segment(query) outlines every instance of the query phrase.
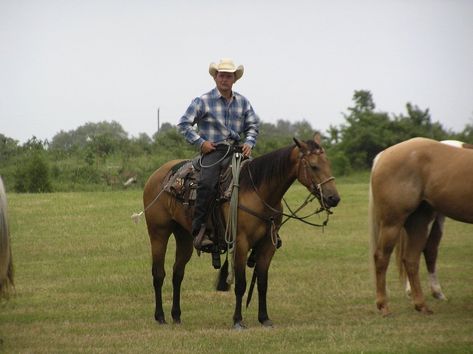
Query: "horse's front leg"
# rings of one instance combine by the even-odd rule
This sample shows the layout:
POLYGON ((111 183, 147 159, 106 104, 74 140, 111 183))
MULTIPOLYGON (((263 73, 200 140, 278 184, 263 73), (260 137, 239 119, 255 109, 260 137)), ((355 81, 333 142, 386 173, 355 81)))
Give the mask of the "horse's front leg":
POLYGON ((258 319, 261 324, 266 327, 271 327, 273 324, 268 315, 267 306, 268 271, 273 256, 275 252, 276 247, 269 241, 260 246, 258 253, 256 265, 257 282, 258 290, 258 319))
POLYGON ((236 299, 235 305, 235 309, 233 317, 234 329, 240 330, 245 328, 245 325, 243 324, 242 311, 242 300, 246 290, 246 275, 245 271, 246 263, 246 259, 248 251, 248 247, 243 247, 237 245, 238 247, 235 251, 234 271, 235 273, 235 286, 234 290, 236 299))

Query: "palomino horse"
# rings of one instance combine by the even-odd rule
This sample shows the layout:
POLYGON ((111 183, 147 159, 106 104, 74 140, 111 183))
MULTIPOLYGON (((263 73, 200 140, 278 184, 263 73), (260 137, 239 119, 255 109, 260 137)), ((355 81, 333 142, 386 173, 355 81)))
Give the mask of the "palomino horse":
MULTIPOLYGON (((267 312, 266 299, 269 266, 276 248, 273 235, 271 235, 271 220, 281 220, 281 200, 296 178, 314 195, 325 208, 335 207, 340 200, 330 168, 329 162, 320 143, 320 137, 317 133, 313 140, 304 142, 294 139, 296 144, 269 153, 256 158, 243 165, 241 169, 237 216, 237 231, 234 249, 234 266, 236 303, 233 318, 234 328, 239 329, 244 328, 242 321, 242 299, 247 287, 245 270, 249 250, 256 248, 256 269, 259 305, 258 321, 265 326, 272 326, 267 312)), ((183 279, 185 268, 193 253, 193 245, 191 233, 191 220, 185 206, 169 193, 162 193, 164 188, 163 181, 170 170, 181 161, 175 160, 166 163, 152 174, 145 185, 143 197, 147 226, 151 244, 153 285, 155 292, 155 320, 162 324, 166 323, 162 303, 162 287, 165 276, 164 262, 167 245, 170 235, 174 234, 176 245, 175 259, 172 278, 173 290, 173 300, 171 313, 174 323, 181 323, 180 295, 181 283, 183 279)), ((230 202, 222 204, 223 213, 228 220, 230 202)))
MULTIPOLYGON (((425 248, 424 248, 423 253, 428 274, 428 280, 433 298, 441 300, 447 300, 447 298, 444 294, 437 275, 436 265, 439 246, 443 233, 443 231, 445 216, 437 212, 434 220, 430 228, 425 248)), ((396 248, 396 257, 402 278, 406 278, 405 270, 401 260, 401 250, 405 250, 405 245, 407 241, 407 236, 403 231, 401 234, 401 246, 396 248)), ((460 148, 473 149, 473 145, 455 140, 443 140, 441 143, 460 148)), ((406 279, 406 293, 409 297, 411 293, 410 282, 406 279)))
POLYGON ((8 297, 8 293, 11 286, 13 286, 13 267, 11 251, 9 229, 8 225, 7 204, 7 199, 2 179, 0 178, 0 297, 8 297))
POLYGON ((416 310, 426 313, 431 313, 425 301, 420 284, 418 271, 420 255, 426 244, 430 224, 438 213, 462 222, 473 223, 473 209, 470 204, 473 197, 473 150, 456 148, 436 141, 424 138, 414 138, 385 149, 375 160, 371 173, 369 204, 369 218, 371 238, 371 250, 374 262, 376 282, 376 305, 383 315, 390 314, 386 292, 386 272, 392 251, 399 239, 401 232, 406 232, 408 236, 402 259, 412 290, 412 297, 416 310))

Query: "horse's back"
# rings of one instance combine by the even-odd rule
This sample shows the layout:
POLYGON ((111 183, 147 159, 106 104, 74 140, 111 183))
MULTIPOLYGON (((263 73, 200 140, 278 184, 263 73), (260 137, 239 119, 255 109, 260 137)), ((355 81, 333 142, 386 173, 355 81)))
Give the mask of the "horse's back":
POLYGON ((145 203, 150 198, 154 198, 155 194, 162 189, 162 183, 164 179, 171 169, 178 164, 187 160, 181 159, 177 159, 175 160, 171 160, 167 162, 162 165, 152 173, 145 184, 144 189, 143 196, 145 203))
POLYGON ((375 179, 382 175, 384 179, 397 179, 402 175, 407 175, 414 177, 433 180, 434 178, 439 182, 443 182, 458 177, 460 180, 471 179, 473 175, 473 151, 470 149, 459 149, 451 145, 442 143, 431 139, 423 138, 413 138, 387 148, 379 155, 376 162, 372 170, 372 175, 375 179))
POLYGON ((465 209, 473 197, 473 149, 462 149, 425 138, 414 138, 389 147, 383 151, 378 157, 373 167, 371 175, 371 185, 373 196, 379 204, 383 204, 394 210, 401 209, 408 211, 417 208, 421 201, 425 201, 437 210, 457 220, 469 222, 473 221, 473 213, 465 209))

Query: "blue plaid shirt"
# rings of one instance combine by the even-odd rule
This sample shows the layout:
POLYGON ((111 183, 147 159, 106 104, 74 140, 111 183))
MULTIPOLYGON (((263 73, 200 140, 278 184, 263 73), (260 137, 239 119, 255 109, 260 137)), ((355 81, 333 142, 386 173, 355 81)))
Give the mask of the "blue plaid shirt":
POLYGON ((192 144, 201 145, 206 141, 210 141, 215 143, 230 142, 239 142, 242 140, 241 135, 245 136, 244 143, 254 148, 259 130, 259 118, 255 113, 249 101, 243 96, 235 92, 229 104, 216 87, 213 90, 199 97, 195 98, 177 124, 179 132, 183 135, 188 142, 192 144), (198 132, 193 126, 197 123, 198 132))

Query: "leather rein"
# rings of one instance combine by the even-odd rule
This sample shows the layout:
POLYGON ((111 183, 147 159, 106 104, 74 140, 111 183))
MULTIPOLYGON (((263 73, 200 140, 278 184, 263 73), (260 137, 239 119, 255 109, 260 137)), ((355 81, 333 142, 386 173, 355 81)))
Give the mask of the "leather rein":
POLYGON ((310 173, 310 167, 302 155, 301 159, 304 163, 304 177, 308 180, 310 180, 310 190, 309 194, 301 205, 294 211, 290 208, 286 200, 283 198, 285 204, 290 213, 285 213, 276 209, 267 203, 259 194, 251 173, 250 162, 248 166, 248 171, 251 183, 256 195, 266 208, 270 210, 272 214, 268 216, 267 215, 258 213, 251 209, 239 203, 238 208, 256 217, 257 217, 271 225, 271 235, 273 236, 274 231, 292 218, 312 226, 319 227, 323 227, 327 225, 329 220, 329 215, 333 213, 325 204, 323 196, 322 185, 336 179, 332 176, 321 182, 316 184, 312 178, 307 178, 308 173, 310 173), (310 214, 303 216, 296 215, 298 212, 315 199, 316 197, 320 204, 320 208, 310 214), (324 211, 326 212, 326 218, 321 225, 305 220, 308 218, 324 211), (276 216, 283 216, 287 218, 282 222, 278 228, 275 223, 276 216))

